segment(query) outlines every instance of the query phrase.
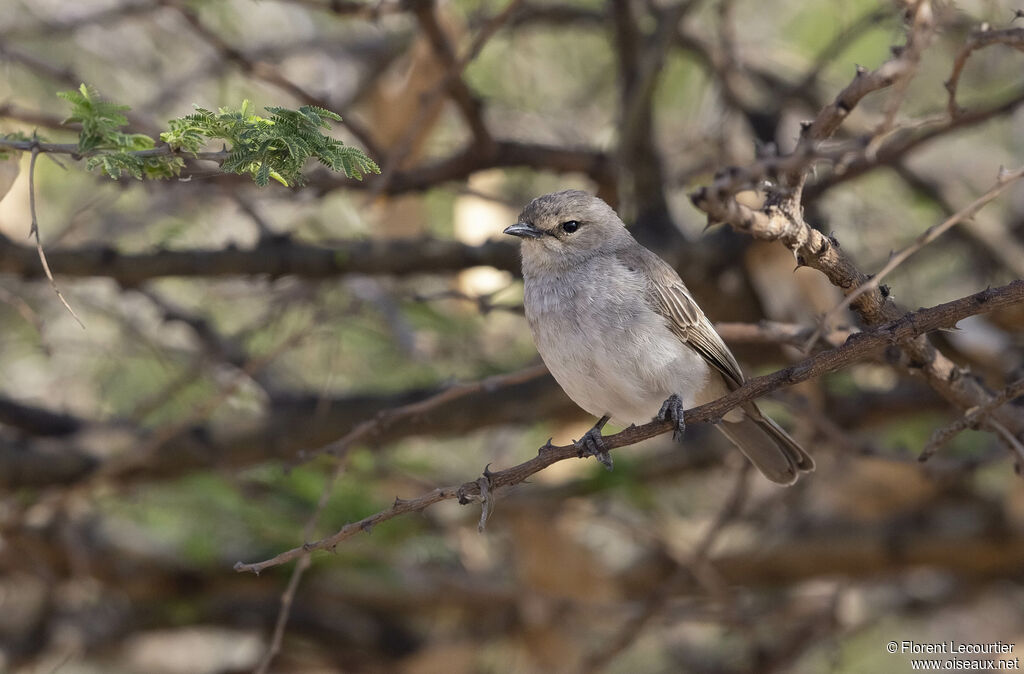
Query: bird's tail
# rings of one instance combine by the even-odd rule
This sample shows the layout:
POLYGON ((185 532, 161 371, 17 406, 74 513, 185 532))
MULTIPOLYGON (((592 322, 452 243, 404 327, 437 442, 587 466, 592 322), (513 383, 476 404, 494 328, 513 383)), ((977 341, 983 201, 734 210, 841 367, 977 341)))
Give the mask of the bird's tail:
POLYGON ((775 422, 761 413, 755 405, 744 406, 744 418, 737 422, 723 422, 715 425, 754 465, 765 477, 774 482, 784 485, 794 484, 801 473, 814 471, 815 465, 813 459, 794 439, 775 422))

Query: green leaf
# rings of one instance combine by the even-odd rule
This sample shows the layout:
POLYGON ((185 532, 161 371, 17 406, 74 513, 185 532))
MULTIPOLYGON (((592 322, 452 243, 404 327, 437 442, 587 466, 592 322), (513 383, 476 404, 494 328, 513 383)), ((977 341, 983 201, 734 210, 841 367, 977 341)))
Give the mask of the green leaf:
MULTIPOLYGON (((343 172, 347 177, 359 180, 367 173, 380 173, 377 164, 359 149, 345 146, 342 142, 322 133, 333 122, 342 121, 338 114, 317 106, 305 105, 296 110, 275 106, 266 107, 269 118, 253 114, 251 101, 245 99, 238 109, 219 108, 216 112, 196 106, 193 114, 169 121, 169 130, 160 133, 160 140, 174 150, 198 154, 202 148, 219 140, 229 152, 221 167, 223 171, 250 175, 257 185, 267 185, 271 178, 285 186, 298 185, 303 181, 302 171, 309 160, 316 159, 332 170, 343 172)), ((124 113, 130 108, 104 100, 95 89, 84 84, 77 89, 57 94, 71 105, 69 120, 80 123, 79 152, 89 156, 87 168, 98 168, 115 179, 126 173, 135 177, 170 177, 177 174, 183 166, 182 158, 174 156, 135 156, 130 153, 153 149, 157 141, 144 134, 129 134, 120 129, 128 123, 124 113)))

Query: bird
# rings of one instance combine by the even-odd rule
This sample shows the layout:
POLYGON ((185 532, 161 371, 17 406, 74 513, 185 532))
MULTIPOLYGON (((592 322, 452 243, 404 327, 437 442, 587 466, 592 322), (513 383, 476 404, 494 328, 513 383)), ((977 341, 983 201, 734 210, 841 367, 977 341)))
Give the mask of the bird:
MULTIPOLYGON (((565 190, 534 198, 503 233, 520 238, 525 315, 541 359, 570 399, 599 420, 575 445, 582 454, 592 454, 611 470, 612 463, 600 433, 609 421, 624 427, 656 420, 673 422, 673 437, 680 442, 685 432, 684 410, 719 398, 742 385, 745 380, 738 363, 675 270, 659 256, 636 241, 615 211, 604 200, 579 190, 565 190)), ((752 401, 728 411, 716 426, 770 481, 786 486, 795 483, 800 474, 815 470, 813 458, 773 420, 763 414, 752 401)))

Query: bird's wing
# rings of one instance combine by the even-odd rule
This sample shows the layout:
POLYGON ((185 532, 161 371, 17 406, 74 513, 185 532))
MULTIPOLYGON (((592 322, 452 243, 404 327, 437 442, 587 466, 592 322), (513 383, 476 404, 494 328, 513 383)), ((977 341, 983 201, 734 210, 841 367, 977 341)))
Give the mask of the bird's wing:
POLYGON ((666 319, 668 327, 682 341, 702 355, 709 363, 722 373, 731 389, 743 384, 744 377, 735 358, 713 326, 704 314, 675 270, 654 253, 638 245, 638 250, 632 250, 619 257, 628 268, 644 270, 649 280, 646 291, 646 299, 651 308, 666 319))

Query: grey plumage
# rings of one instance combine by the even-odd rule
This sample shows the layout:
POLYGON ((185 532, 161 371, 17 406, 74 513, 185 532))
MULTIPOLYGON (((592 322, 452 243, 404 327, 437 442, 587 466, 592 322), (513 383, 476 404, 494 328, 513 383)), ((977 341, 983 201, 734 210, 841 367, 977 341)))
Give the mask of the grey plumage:
MULTIPOLYGON (((518 222, 504 231, 523 239, 522 250, 526 315, 538 350, 552 374, 573 401, 595 417, 610 417, 616 424, 647 423, 666 399, 675 394, 685 409, 720 397, 743 383, 744 377, 735 359, 672 267, 635 241, 615 212, 604 201, 580 191, 564 191, 536 198, 523 210, 518 222)), ((753 402, 730 411, 718 427, 768 479, 781 484, 793 484, 799 473, 814 470, 813 460, 779 425, 763 415, 753 402)))

